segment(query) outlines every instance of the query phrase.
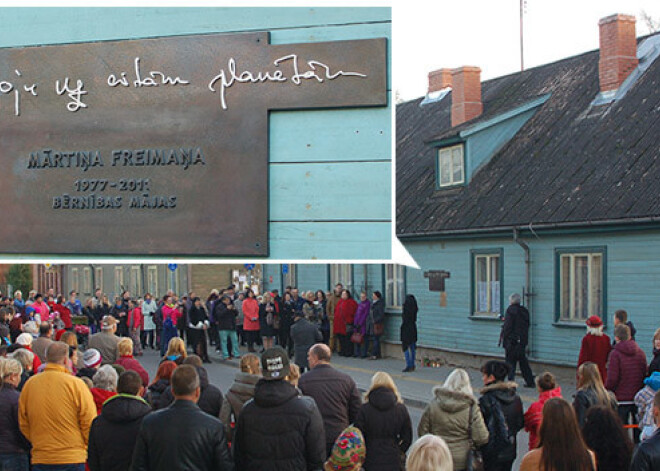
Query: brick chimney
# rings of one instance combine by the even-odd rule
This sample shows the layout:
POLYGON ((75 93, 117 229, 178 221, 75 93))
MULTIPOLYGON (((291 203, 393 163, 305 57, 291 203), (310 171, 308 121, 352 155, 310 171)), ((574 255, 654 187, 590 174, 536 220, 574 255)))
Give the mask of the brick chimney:
POLYGON ((451 123, 452 127, 457 126, 478 116, 482 113, 483 109, 481 98, 481 88, 480 75, 481 69, 477 67, 465 66, 452 70, 452 94, 451 123))
POLYGON ((429 81, 428 90, 429 94, 439 91, 452 86, 452 70, 447 68, 443 68, 438 70, 430 72, 428 75, 428 83, 429 81))
POLYGON ((620 14, 616 14, 603 18, 599 21, 600 45, 599 78, 601 93, 618 89, 630 73, 638 66, 637 51, 637 44, 635 26, 636 20, 634 16, 620 14))

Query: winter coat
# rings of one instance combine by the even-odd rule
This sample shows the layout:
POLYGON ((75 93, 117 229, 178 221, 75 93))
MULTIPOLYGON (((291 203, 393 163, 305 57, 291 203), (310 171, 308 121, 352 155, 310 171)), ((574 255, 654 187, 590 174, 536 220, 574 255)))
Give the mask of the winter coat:
POLYGON ((470 408, 472 408, 472 439, 476 446, 480 447, 488 442, 489 434, 480 409, 476 399, 471 395, 447 389, 441 386, 433 387, 434 398, 425 409, 422 416, 417 430, 420 437, 426 434, 432 434, 443 438, 447 444, 452 455, 454 470, 459 471, 466 469, 466 458, 469 447, 468 429, 470 414, 470 408))
POLYGON ((186 400, 178 400, 168 408, 155 412, 144 417, 137 439, 131 467, 131 471, 166 470, 209 471, 235 471, 225 436, 223 426, 219 419, 204 413, 194 402, 186 400))
POLYGON ((356 311, 354 319, 354 325, 355 331, 359 332, 363 335, 367 335, 367 325, 370 312, 371 308, 371 303, 368 299, 360 302, 356 311))
POLYGON ((32 377, 25 385, 19 399, 19 422, 21 431, 33 446, 31 454, 33 464, 60 464, 85 462, 87 455, 87 442, 92 421, 97 415, 93 397, 89 389, 81 379, 74 376, 62 365, 48 363, 42 372, 32 377))
POLYGON ((147 372, 138 360, 134 359, 132 355, 123 356, 118 359, 115 364, 122 366, 126 371, 130 370, 135 372, 139 374, 142 380, 142 383, 145 388, 149 385, 149 376, 147 372))
POLYGON ((236 322, 237 312, 232 303, 231 310, 224 302, 220 301, 214 305, 214 318, 217 326, 220 331, 234 331, 236 326, 236 322))
POLYGON ((289 332, 293 322, 295 311, 295 307, 291 301, 282 303, 282 307, 280 313, 280 330, 283 332, 289 332))
MULTIPOLYGON (((219 417, 223 401, 223 395, 219 388, 209 383, 207 371, 203 368, 197 368, 200 384, 201 393, 197 404, 202 411, 214 417, 219 417)), ((161 408, 166 407, 173 403, 175 399, 170 385, 168 386, 163 393, 160 399, 159 404, 161 408)))
POLYGON ((237 470, 247 471, 296 470, 302 471, 322 469, 326 456, 322 418, 313 399, 308 397, 301 397, 295 387, 286 381, 261 379, 256 385, 254 398, 245 404, 239 416, 234 434, 233 451, 237 470))
POLYGON ((259 304, 259 319, 260 335, 263 337, 274 337, 276 333, 274 326, 276 316, 278 316, 277 309, 275 303, 270 302, 266 304, 259 304), (269 308, 271 315, 271 322, 269 325, 267 321, 268 320, 269 308))
POLYGON ((612 348, 609 336, 605 334, 601 336, 590 334, 588 334, 583 337, 577 366, 579 366, 586 362, 594 362, 598 367, 603 383, 606 383, 607 377, 607 363, 608 357, 612 348))
POLYGON ((295 355, 294 360, 299 367, 308 369, 309 367, 307 356, 307 352, 311 346, 323 340, 323 336, 317 326, 305 318, 300 318, 290 327, 290 336, 294 343, 294 351, 295 355))
POLYGON ((148 302, 144 301, 142 304, 142 312, 144 320, 144 330, 153 330, 157 327, 154 321, 153 316, 157 309, 156 303, 152 300, 148 302))
POLYGON ((234 382, 224 397, 219 417, 224 426, 226 435, 229 441, 233 440, 233 433, 232 422, 235 424, 245 403, 254 397, 255 384, 262 378, 260 376, 242 372, 236 374, 234 382))
POLYGON ((335 312, 336 307, 341 297, 337 295, 333 292, 327 297, 326 304, 326 314, 330 322, 332 322, 334 318, 335 312))
POLYGON ((88 464, 90 471, 121 471, 129 469, 131 462, 136 440, 143 418, 152 411, 148 403, 141 398, 125 394, 119 394, 108 400, 99 416, 93 422, 90 430, 88 450, 88 464))
POLYGON ((144 397, 154 410, 157 410, 165 407, 166 406, 161 404, 161 400, 163 393, 167 390, 170 385, 170 381, 166 379, 160 379, 153 384, 152 384, 147 388, 147 392, 144 397))
POLYGON ((362 405, 358 412, 354 425, 362 431, 365 441, 365 447, 367 451, 364 467, 366 471, 374 470, 379 471, 398 471, 402 469, 400 455, 407 451, 412 441, 412 426, 410 417, 405 405, 397 402, 397 398, 392 390, 380 387, 372 390, 369 394, 368 402, 362 405))
POLYGON ((648 376, 652 375, 652 373, 656 371, 660 372, 660 349, 655 349, 654 347, 653 352, 654 357, 653 359, 650 363, 648 368, 647 375, 648 376))
POLYGON ((174 306, 163 305, 161 311, 162 312, 163 326, 170 321, 173 327, 177 327, 178 320, 181 314, 174 306))
POLYGON ((244 319, 243 306, 243 300, 242 300, 238 298, 233 301, 233 304, 237 314, 236 320, 236 324, 240 326, 243 326, 244 319))
POLYGON ((259 323, 259 305, 258 301, 254 298, 246 298, 243 302, 244 320, 243 327, 245 331, 259 331, 260 326, 259 323))
POLYGON ((114 391, 110 391, 103 389, 94 387, 90 389, 92 394, 94 401, 96 407, 97 415, 101 414, 103 405, 105 401, 114 396, 118 394, 114 391))
POLYGON ((0 387, 0 455, 9 454, 27 454, 30 449, 30 443, 21 432, 19 428, 18 416, 19 406, 19 392, 11 385, 7 383, 3 383, 0 387))
POLYGON ((115 363, 118 357, 118 345, 120 338, 112 333, 107 331, 103 331, 89 337, 88 348, 93 348, 99 351, 101 355, 103 365, 115 363))
POLYGON ((298 386, 304 395, 313 397, 322 416, 325 429, 325 445, 333 444, 335 440, 348 425, 354 422, 361 404, 361 399, 354 380, 348 375, 334 368, 329 364, 318 364, 315 368, 303 374, 299 380, 298 386))
POLYGON ((596 393, 591 389, 581 389, 576 392, 574 398, 573 405, 580 428, 583 427, 587 411, 590 407, 598 405, 609 405, 615 413, 618 409, 618 404, 614 395, 611 391, 607 391, 609 398, 608 404, 603 404, 599 403, 596 393))
POLYGON ((142 311, 138 306, 129 311, 128 318, 128 325, 129 329, 135 329, 142 328, 143 322, 143 318, 142 311))
POLYGON ((502 344, 505 349, 509 349, 514 348, 520 345, 523 349, 528 345, 529 313, 527 309, 519 304, 512 304, 507 308, 502 331, 502 344))
POLYGON ((356 311, 358 306, 356 301, 353 299, 340 299, 335 309, 333 325, 335 335, 336 334, 343 335, 347 335, 347 325, 353 324, 356 311))
POLYGON ((524 426, 523 404, 516 391, 517 383, 504 381, 489 384, 480 391, 482 395, 478 401, 489 433, 489 442, 483 449, 484 459, 488 464, 503 463, 516 459, 517 446, 516 435, 524 426), (501 423, 499 413, 501 409, 506 427, 501 423))
POLYGON ((633 457, 630 469, 632 471, 657 471, 660 467, 660 428, 653 435, 652 437, 642 442, 638 447, 633 457))
POLYGON ((417 342, 418 336, 416 323, 417 319, 418 307, 414 296, 408 295, 404 303, 402 314, 402 323, 400 329, 400 337, 402 349, 404 351, 408 350, 409 346, 417 342))
POLYGON ((610 355, 607 380, 605 387, 614 392, 618 401, 633 401, 636 393, 642 388, 647 369, 646 356, 634 340, 620 341, 615 345, 610 355))
POLYGON ((543 406, 548 399, 557 397, 561 397, 561 387, 556 388, 548 391, 540 392, 538 400, 530 405, 529 409, 525 412, 524 417, 525 430, 529 433, 529 450, 536 448, 538 444, 538 432, 541 423, 543 406))
POLYGON ((43 364, 46 360, 46 349, 52 344, 53 340, 47 337, 40 336, 35 339, 34 340, 31 347, 33 352, 40 360, 43 364))
MULTIPOLYGON (((630 340, 635 340, 636 330, 632 321, 628 321, 624 324, 629 327, 630 331, 630 340)), ((613 347, 616 343, 616 339, 612 338, 612 345, 613 347)))

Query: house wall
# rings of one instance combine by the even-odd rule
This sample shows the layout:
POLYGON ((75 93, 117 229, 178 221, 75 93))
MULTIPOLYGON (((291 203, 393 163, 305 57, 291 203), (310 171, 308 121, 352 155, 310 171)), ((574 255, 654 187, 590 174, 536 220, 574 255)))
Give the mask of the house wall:
MULTIPOLYGON (((652 337, 656 328, 660 327, 660 319, 657 313, 660 299, 660 231, 562 235, 539 234, 539 238, 529 235, 523 237, 531 251, 532 293, 532 320, 530 334, 531 356, 539 361, 572 365, 576 364, 585 327, 582 323, 570 326, 560 325, 555 322, 555 252, 556 248, 605 246, 607 250, 606 313, 606 333, 612 337, 614 310, 626 309, 637 330, 636 339, 649 358, 652 358, 652 337)), ((503 271, 502 289, 508 305, 508 295, 514 292, 521 293, 525 282, 524 251, 509 237, 496 239, 434 241, 430 242, 405 242, 405 246, 420 265, 420 270, 407 268, 407 292, 415 295, 419 305, 418 325, 420 345, 437 348, 501 356, 503 350, 497 346, 501 325, 501 321, 470 318, 471 284, 470 273, 471 249, 503 249, 503 271), (446 281, 447 302, 445 307, 440 306, 440 292, 429 292, 429 281, 422 274, 429 269, 440 269, 450 271, 452 277, 446 281)), ((397 314, 388 317, 390 341, 397 341, 395 327, 401 322, 397 314)))
MULTIPOLYGON (((271 258, 280 259, 294 256, 299 259, 389 259, 391 254, 391 139, 392 94, 388 79, 389 107, 308 111, 271 112, 269 132, 270 159, 269 170, 270 194, 269 237, 271 258)), ((37 8, 3 8, 0 47, 6 47, 193 34, 260 31, 271 31, 271 44, 301 43, 391 37, 391 8, 37 8)))

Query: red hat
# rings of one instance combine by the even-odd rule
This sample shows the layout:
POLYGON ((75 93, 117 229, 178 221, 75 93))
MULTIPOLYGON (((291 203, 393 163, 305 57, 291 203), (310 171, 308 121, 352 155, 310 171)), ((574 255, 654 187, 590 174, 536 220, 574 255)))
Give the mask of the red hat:
POLYGON ((587 319, 586 324, 587 326, 592 327, 599 327, 603 325, 601 318, 595 315, 592 315, 587 319))

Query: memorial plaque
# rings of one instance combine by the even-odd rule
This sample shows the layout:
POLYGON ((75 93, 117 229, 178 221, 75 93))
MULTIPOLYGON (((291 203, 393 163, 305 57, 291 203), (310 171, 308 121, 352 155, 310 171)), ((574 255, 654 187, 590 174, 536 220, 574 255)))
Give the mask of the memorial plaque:
POLYGON ((2 167, 0 253, 107 255, 268 256, 268 111, 373 106, 387 106, 387 47, 385 38, 349 41, 278 45, 270 45, 268 33, 219 34, 0 49, 0 156, 2 167))

